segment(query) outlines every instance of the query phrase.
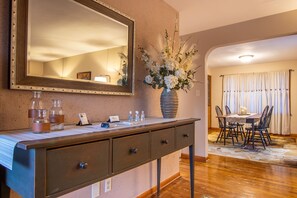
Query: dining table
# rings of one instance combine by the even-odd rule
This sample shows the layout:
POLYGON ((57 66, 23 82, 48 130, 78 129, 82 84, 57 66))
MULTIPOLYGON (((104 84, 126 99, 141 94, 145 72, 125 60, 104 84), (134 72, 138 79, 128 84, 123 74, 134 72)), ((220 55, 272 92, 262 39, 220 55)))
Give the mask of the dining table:
MULTIPOLYGON (((255 123, 259 121, 261 116, 261 114, 255 113, 247 113, 245 114, 232 114, 217 116, 217 118, 223 118, 224 126, 223 134, 224 140, 224 145, 226 145, 226 127, 228 122, 233 123, 247 123, 251 124, 252 134, 252 148, 255 149, 254 139, 255 131, 255 123)), ((245 144, 247 143, 246 138, 247 138, 246 136, 244 143, 245 144)))

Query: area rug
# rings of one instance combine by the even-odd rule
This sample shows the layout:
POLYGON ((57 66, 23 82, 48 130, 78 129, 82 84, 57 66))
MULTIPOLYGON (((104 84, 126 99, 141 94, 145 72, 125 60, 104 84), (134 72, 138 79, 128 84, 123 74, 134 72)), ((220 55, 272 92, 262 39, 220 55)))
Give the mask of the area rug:
POLYGON ((277 136, 272 135, 272 144, 268 146, 264 149, 261 143, 256 143, 256 149, 254 150, 245 148, 242 146, 243 142, 240 137, 238 143, 236 142, 234 146, 229 138, 224 146, 223 141, 216 143, 219 132, 217 131, 209 131, 208 140, 209 145, 208 150, 209 154, 219 155, 224 156, 255 161, 267 163, 297 167, 297 143, 296 141, 297 137, 277 136))

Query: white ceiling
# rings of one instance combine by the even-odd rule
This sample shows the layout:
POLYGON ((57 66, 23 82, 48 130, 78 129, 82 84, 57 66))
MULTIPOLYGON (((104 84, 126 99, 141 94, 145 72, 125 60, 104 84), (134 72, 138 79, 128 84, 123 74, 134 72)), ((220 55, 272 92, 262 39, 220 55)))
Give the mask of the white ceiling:
POLYGON ((236 66, 244 64, 239 61, 239 56, 244 55, 254 55, 252 62, 249 64, 256 64, 270 62, 282 61, 293 60, 297 60, 297 35, 293 35, 289 36, 264 40, 252 42, 221 47, 214 49, 209 55, 207 59, 207 66, 210 67, 236 66))
POLYGON ((180 23, 180 35, 182 35, 228 25, 249 20, 262 17, 284 12, 297 9, 297 0, 164 0, 174 8, 179 11, 180 23))
MULTIPOLYGON (((241 22, 250 20, 297 9, 297 0, 164 0, 174 8, 179 11, 179 26, 180 35, 184 35, 241 22)), ((211 52, 208 58, 207 63, 208 67, 228 66, 242 65, 238 57, 245 54, 254 54, 254 61, 250 64, 290 60, 297 60, 297 36, 288 36, 285 37, 247 43, 223 47, 218 48, 211 52)))

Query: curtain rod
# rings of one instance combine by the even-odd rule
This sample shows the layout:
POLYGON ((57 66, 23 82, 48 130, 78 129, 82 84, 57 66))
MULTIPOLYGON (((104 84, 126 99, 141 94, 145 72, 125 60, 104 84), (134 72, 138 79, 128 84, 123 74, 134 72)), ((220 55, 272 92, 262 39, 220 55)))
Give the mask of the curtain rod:
MULTIPOLYGON (((255 72, 251 73, 239 73, 227 74, 221 75, 218 77, 222 77, 230 75, 244 74, 248 74, 261 73, 266 73, 264 72, 255 72)), ((296 70, 290 69, 289 68, 289 72, 293 72, 296 70)), ((284 71, 283 69, 282 71, 284 71)))

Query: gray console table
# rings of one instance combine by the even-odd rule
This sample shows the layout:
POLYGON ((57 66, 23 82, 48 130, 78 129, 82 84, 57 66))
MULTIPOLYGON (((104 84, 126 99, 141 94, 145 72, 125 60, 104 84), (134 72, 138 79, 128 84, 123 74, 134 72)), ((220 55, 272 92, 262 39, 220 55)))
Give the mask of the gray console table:
POLYGON ((1 166, 1 192, 0 197, 5 198, 9 197, 9 187, 25 198, 48 198, 57 197, 104 179, 118 174, 136 167, 153 160, 157 160, 157 192, 158 196, 160 192, 161 157, 186 147, 189 147, 191 190, 191 197, 194 198, 194 158, 195 122, 200 119, 185 119, 177 121, 159 124, 155 124, 146 126, 138 126, 121 129, 116 129, 102 133, 93 133, 40 140, 24 141, 20 142, 16 145, 12 171, 1 166))

